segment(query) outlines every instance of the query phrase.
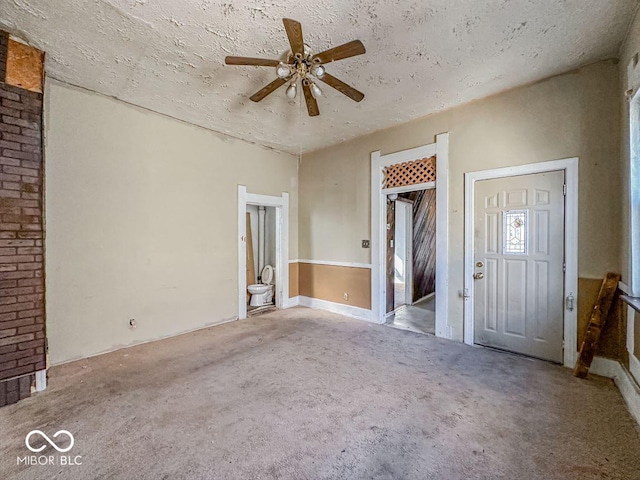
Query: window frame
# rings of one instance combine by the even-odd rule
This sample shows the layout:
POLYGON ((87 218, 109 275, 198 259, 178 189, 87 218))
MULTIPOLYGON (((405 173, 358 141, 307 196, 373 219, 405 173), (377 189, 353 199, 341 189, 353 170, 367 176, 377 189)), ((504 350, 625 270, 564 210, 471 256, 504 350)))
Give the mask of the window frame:
POLYGON ((630 285, 631 295, 635 297, 640 297, 640 88, 631 96, 629 104, 629 178, 628 182, 629 190, 629 245, 630 253, 629 265, 630 271, 630 285))

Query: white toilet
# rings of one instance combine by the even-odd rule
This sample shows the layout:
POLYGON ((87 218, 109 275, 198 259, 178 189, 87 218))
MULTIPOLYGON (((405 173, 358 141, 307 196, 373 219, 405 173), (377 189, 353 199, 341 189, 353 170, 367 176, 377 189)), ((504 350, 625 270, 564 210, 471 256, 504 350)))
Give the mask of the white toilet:
POLYGON ((274 285, 272 285, 274 270, 271 265, 266 265, 262 271, 261 278, 262 283, 249 285, 247 289, 251 296, 249 305, 255 307, 271 304, 273 300, 273 293, 274 285))

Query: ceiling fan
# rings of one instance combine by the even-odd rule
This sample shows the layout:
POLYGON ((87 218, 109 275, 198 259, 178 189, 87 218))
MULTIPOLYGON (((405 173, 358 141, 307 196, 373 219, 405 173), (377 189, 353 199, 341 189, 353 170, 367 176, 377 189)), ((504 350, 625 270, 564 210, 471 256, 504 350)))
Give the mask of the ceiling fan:
POLYGON ((228 65, 243 65, 276 67, 277 79, 267 85, 250 97, 251 101, 258 102, 289 81, 289 86, 285 92, 290 99, 296 98, 299 79, 301 84, 309 116, 315 116, 320 115, 316 99, 323 94, 315 82, 315 78, 334 88, 358 103, 364 98, 364 94, 326 72, 324 65, 331 62, 357 56, 365 53, 365 48, 360 40, 355 40, 316 54, 304 43, 301 24, 295 20, 284 18, 283 22, 291 48, 285 61, 245 57, 227 56, 224 61, 228 65))

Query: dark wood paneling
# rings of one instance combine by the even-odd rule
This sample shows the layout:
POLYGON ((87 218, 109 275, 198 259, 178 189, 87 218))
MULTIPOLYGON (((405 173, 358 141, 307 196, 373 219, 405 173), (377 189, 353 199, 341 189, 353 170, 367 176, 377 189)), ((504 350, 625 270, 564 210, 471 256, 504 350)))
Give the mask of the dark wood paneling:
POLYGON ((436 189, 430 189, 406 193, 400 195, 400 197, 413 201, 413 302, 436 291, 435 290, 436 256, 436 189))
POLYGON ((386 263, 386 314, 394 310, 394 282, 395 250, 394 246, 391 245, 395 238, 395 201, 390 201, 387 196, 387 228, 386 263))

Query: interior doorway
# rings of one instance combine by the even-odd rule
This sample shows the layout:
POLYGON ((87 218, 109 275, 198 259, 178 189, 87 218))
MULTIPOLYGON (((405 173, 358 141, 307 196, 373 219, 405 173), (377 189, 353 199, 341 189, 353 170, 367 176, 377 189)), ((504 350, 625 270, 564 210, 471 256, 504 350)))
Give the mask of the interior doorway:
POLYGON ((390 326, 420 333, 435 334, 436 236, 436 189, 432 186, 424 189, 395 193, 387 196, 387 217, 388 221, 387 232, 387 299, 386 322, 390 326))
POLYGON ((275 274, 274 268, 277 262, 277 251, 276 247, 277 239, 277 207, 257 204, 247 204, 246 257, 246 265, 247 315, 250 316, 275 310, 278 294, 275 289, 278 279, 275 274))
POLYGON ((275 306, 282 309, 288 302, 289 282, 288 259, 289 229, 288 225, 289 209, 288 193, 283 192, 281 196, 273 196, 248 193, 245 186, 238 185, 238 319, 245 319, 249 311, 255 311, 257 307, 275 306), (272 288, 266 288, 270 284, 272 288), (271 268, 266 268, 268 264, 271 268))
POLYGON ((437 257, 436 261, 436 274, 435 335, 444 338, 452 338, 454 330, 448 325, 449 283, 449 251, 448 228, 449 219, 448 178, 448 133, 443 133, 436 136, 435 143, 383 155, 378 151, 371 153, 371 297, 371 321, 378 323, 386 323, 388 319, 387 311, 388 289, 387 266, 388 205, 389 195, 435 188, 437 197, 436 236, 437 257), (391 170, 405 170, 411 166, 427 167, 423 169, 419 168, 416 175, 408 181, 396 182, 388 182, 391 170), (435 180, 432 175, 435 166, 435 180), (429 163, 432 158, 436 161, 429 163))

